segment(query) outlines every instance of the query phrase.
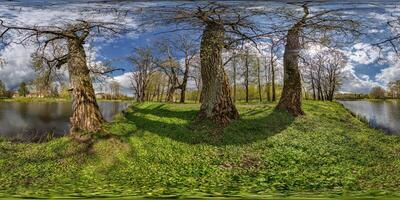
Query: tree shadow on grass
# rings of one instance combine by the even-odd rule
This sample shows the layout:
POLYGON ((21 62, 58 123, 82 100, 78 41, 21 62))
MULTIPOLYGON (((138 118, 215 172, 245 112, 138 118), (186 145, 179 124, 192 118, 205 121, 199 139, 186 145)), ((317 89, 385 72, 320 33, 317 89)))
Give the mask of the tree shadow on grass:
POLYGON ((283 131, 293 122, 295 118, 286 112, 278 111, 271 108, 265 107, 252 110, 248 110, 242 113, 241 119, 233 121, 229 125, 225 126, 220 125, 209 122, 195 122, 194 120, 198 111, 194 110, 176 111, 163 108, 161 104, 160 106, 149 108, 142 108, 134 107, 132 112, 125 113, 126 123, 130 123, 136 127, 136 131, 132 134, 141 134, 141 132, 146 131, 157 134, 161 136, 170 138, 176 141, 192 144, 206 144, 218 146, 244 144, 251 143, 260 140, 264 140, 283 131))

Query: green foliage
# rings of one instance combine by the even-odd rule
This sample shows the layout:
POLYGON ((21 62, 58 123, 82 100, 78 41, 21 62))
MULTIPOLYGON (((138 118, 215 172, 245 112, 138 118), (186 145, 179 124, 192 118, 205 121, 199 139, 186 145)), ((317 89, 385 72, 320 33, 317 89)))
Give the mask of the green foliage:
POLYGON ((24 97, 26 97, 27 96, 29 92, 27 88, 27 86, 25 82, 22 82, 19 86, 18 92, 19 96, 24 97))
POLYGON ((56 195, 80 197, 95 196, 101 197, 138 196, 161 196, 165 197, 188 196, 207 197, 211 196, 260 197, 281 198, 294 194, 303 198, 312 194, 318 197, 356 196, 373 195, 395 195, 399 189, 400 171, 400 137, 386 136, 380 131, 372 129, 349 113, 339 103, 306 101, 303 108, 308 115, 295 119, 285 112, 275 111, 273 103, 261 104, 238 104, 242 119, 233 122, 225 128, 208 123, 194 123, 199 104, 163 104, 153 103, 135 104, 113 122, 106 125, 103 137, 99 137, 94 144, 79 144, 67 138, 63 138, 42 144, 17 144, 4 141, 0 143, 0 194, 10 195, 15 194, 26 197, 38 196, 47 197, 56 195))
POLYGON ((3 81, 1 79, 0 81, 0 98, 1 98, 5 97, 7 92, 6 87, 3 81))

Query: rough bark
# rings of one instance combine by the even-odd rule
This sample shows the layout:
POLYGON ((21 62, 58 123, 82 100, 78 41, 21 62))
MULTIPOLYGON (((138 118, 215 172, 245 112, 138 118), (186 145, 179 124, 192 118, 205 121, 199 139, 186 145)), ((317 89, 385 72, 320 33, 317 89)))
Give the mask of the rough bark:
POLYGON ((300 43, 299 38, 300 29, 304 23, 302 20, 296 24, 289 30, 287 35, 284 56, 284 84, 281 98, 276 109, 285 110, 295 116, 304 115, 304 113, 301 107, 301 100, 302 94, 301 80, 299 68, 298 63, 298 59, 300 47, 300 43))
POLYGON ((239 114, 232 101, 228 81, 223 67, 222 58, 222 52, 224 45, 224 29, 222 25, 210 22, 206 26, 203 32, 201 43, 200 55, 201 65, 202 88, 201 99, 201 106, 200 111, 197 117, 200 120, 209 119, 216 122, 223 123, 227 123, 232 120, 239 118, 239 114))
POLYGON ((83 131, 86 132, 94 132, 99 131, 104 120, 96 100, 91 78, 90 76, 88 67, 86 61, 86 56, 84 48, 81 41, 76 38, 68 40, 69 57, 68 62, 68 69, 70 78, 70 82, 72 87, 73 106, 73 115, 70 120, 71 122, 71 134, 83 131))

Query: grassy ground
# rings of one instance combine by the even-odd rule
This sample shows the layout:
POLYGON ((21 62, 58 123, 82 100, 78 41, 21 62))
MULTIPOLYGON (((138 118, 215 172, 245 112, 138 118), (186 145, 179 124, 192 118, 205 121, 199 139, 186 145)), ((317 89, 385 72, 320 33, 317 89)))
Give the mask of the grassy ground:
POLYGON ((281 197, 287 195, 306 197, 335 197, 344 195, 350 198, 360 195, 395 195, 400 188, 400 137, 384 135, 381 131, 372 129, 351 115, 338 103, 307 101, 303 104, 307 115, 296 119, 285 113, 272 110, 275 104, 238 105, 242 117, 225 128, 205 123, 196 125, 192 122, 198 109, 197 104, 160 104, 154 103, 136 104, 113 122, 105 127, 107 133, 114 137, 101 137, 93 144, 79 144, 67 138, 60 138, 44 144, 17 144, 4 141, 0 143, 0 196, 16 195, 25 197, 38 196, 96 196, 101 197, 114 196, 190 196, 205 197, 209 196, 264 197, 281 197))

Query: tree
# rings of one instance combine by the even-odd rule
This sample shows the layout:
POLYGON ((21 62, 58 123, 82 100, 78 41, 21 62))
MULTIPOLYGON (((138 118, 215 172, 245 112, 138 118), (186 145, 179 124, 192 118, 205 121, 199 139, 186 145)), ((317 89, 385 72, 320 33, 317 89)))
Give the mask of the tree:
POLYGON ((191 66, 192 70, 190 71, 191 75, 192 78, 195 84, 197 91, 196 90, 196 95, 195 102, 201 102, 201 97, 200 93, 202 86, 201 72, 200 61, 199 55, 196 55, 193 59, 193 63, 192 61, 191 66))
POLYGON ((59 97, 60 96, 59 92, 59 88, 58 85, 55 85, 51 87, 51 91, 50 96, 53 97, 59 97))
POLYGON ((84 46, 90 36, 102 36, 106 35, 111 36, 121 32, 121 25, 113 22, 102 22, 79 19, 74 21, 69 20, 64 22, 49 26, 41 25, 10 25, 1 20, 0 25, 2 29, 0 37, 4 38, 6 34, 12 32, 23 36, 17 39, 17 43, 24 44, 22 43, 32 42, 38 46, 36 53, 37 58, 51 66, 58 69, 67 64, 73 101, 72 105, 73 109, 73 114, 71 118, 71 134, 77 136, 81 136, 80 132, 95 132, 99 131, 104 120, 96 100, 89 68, 87 64, 87 58, 84 46))
MULTIPOLYGON (((301 77, 298 60, 300 51, 302 48, 301 37, 305 41, 310 41, 318 43, 325 42, 336 39, 338 35, 359 34, 356 29, 358 24, 353 20, 339 17, 338 10, 327 10, 323 9, 314 13, 310 13, 309 5, 306 3, 301 5, 303 11, 300 18, 294 17, 294 24, 287 30, 283 61, 284 69, 284 84, 282 94, 279 102, 276 108, 281 110, 285 110, 295 116, 304 115, 304 113, 301 107, 302 90, 301 81, 301 77)), ((295 16, 293 13, 289 12, 288 17, 295 16)))
POLYGON ((181 89, 180 102, 180 103, 184 103, 185 101, 185 97, 190 70, 191 63, 195 56, 198 52, 198 49, 193 41, 189 39, 189 35, 179 35, 179 39, 177 43, 175 43, 176 45, 176 49, 184 54, 184 68, 182 82, 183 83, 179 84, 179 88, 181 89))
POLYGON ((69 90, 69 86, 65 83, 61 83, 59 94, 59 97, 66 99, 70 99, 71 98, 71 94, 69 90))
POLYGON ((392 13, 392 18, 394 18, 395 19, 388 20, 386 23, 387 26, 390 31, 390 36, 385 39, 381 41, 374 44, 373 45, 378 47, 382 50, 385 46, 389 46, 399 57, 400 55, 400 16, 397 15, 397 13, 392 13))
POLYGON ((325 76, 324 80, 325 80, 326 99, 330 101, 333 101, 334 95, 337 90, 340 86, 341 85, 342 73, 345 66, 347 62, 347 60, 345 56, 342 52, 332 50, 327 52, 324 54, 329 56, 327 60, 326 61, 326 65, 324 66, 325 76))
POLYGON ((60 70, 55 66, 56 62, 48 62, 44 59, 43 55, 41 55, 38 53, 34 53, 31 55, 32 59, 32 67, 36 73, 36 77, 32 82, 35 87, 37 93, 46 97, 49 96, 54 96, 54 88, 52 84, 57 81, 61 81, 63 78, 63 73, 59 73, 60 70))
POLYGON ((232 60, 233 76, 233 101, 235 104, 237 97, 237 82, 236 84, 237 78, 237 56, 235 50, 233 53, 232 60))
POLYGON ((320 100, 327 100, 332 101, 337 90, 341 85, 343 69, 347 62, 347 57, 341 52, 337 50, 331 49, 325 49, 317 52, 313 55, 302 55, 303 61, 303 78, 304 82, 310 86, 313 93, 313 98, 320 100))
POLYGON ((268 45, 269 57, 269 62, 265 61, 265 70, 266 84, 267 96, 268 100, 276 101, 276 76, 277 58, 279 47, 281 40, 276 39, 278 38, 271 37, 269 42, 268 45), (272 99, 270 99, 270 91, 272 88, 272 99))
POLYGON ((400 98, 400 80, 395 80, 397 81, 390 81, 388 84, 388 88, 392 96, 392 98, 400 98))
POLYGON ((149 47, 145 47, 143 48, 136 48, 134 53, 133 55, 128 57, 128 59, 131 63, 133 66, 132 74, 131 79, 132 86, 133 88, 138 102, 144 102, 146 97, 146 91, 152 76, 155 72, 156 66, 155 59, 153 55, 152 51, 149 47))
POLYGON ((244 63, 244 78, 245 94, 246 94, 245 98, 246 102, 249 102, 249 72, 250 58, 249 49, 246 49, 245 51, 244 58, 245 62, 244 63))
POLYGON ((286 38, 286 42, 284 54, 284 85, 281 98, 277 106, 278 109, 286 110, 295 116, 303 115, 304 113, 301 107, 301 85, 300 72, 298 66, 298 54, 301 46, 299 38, 301 29, 305 25, 309 12, 308 8, 305 4, 303 7, 304 11, 304 14, 300 20, 290 28, 287 34, 286 38))
POLYGON ((3 97, 5 97, 6 96, 7 90, 5 85, 3 81, 1 79, 0 82, 0 98, 3 97))
POLYGON ((121 86, 117 81, 113 81, 109 84, 112 97, 112 98, 117 99, 120 97, 121 93, 121 86))
POLYGON ((258 91, 259 97, 259 101, 262 102, 262 94, 261 89, 262 91, 261 82, 261 66, 260 59, 259 57, 255 58, 257 59, 257 62, 255 66, 256 66, 257 77, 258 91))
MULTIPOLYGON (((247 8, 230 6, 230 5, 212 2, 208 2, 189 6, 185 5, 173 7, 163 7, 157 11, 161 15, 162 23, 171 24, 189 25, 192 28, 200 28, 202 31, 200 47, 201 72, 202 80, 201 105, 197 118, 199 120, 209 119, 217 122, 226 123, 234 119, 239 119, 239 114, 231 98, 228 80, 223 66, 222 53, 225 47, 229 47, 233 43, 238 40, 248 39, 247 31, 252 33, 257 29, 250 20, 252 14, 251 9, 247 8), (230 38, 229 42, 225 41, 230 38)), ((188 28, 180 26, 181 31, 188 28)))
POLYGON ((19 92, 19 96, 24 97, 26 97, 29 93, 28 88, 27 90, 27 86, 25 82, 23 82, 19 85, 18 94, 19 92))
POLYGON ((382 87, 378 86, 377 87, 373 87, 370 92, 369 94, 369 98, 374 99, 381 99, 385 98, 385 92, 386 92, 382 87))
POLYGON ((159 66, 164 72, 167 75, 168 79, 168 83, 166 101, 169 102, 173 102, 174 100, 175 91, 180 88, 181 84, 179 82, 178 74, 180 69, 180 65, 173 55, 172 41, 165 39, 163 39, 159 42, 158 43, 159 51, 161 51, 161 55, 163 55, 164 59, 163 57, 160 61, 159 66))

